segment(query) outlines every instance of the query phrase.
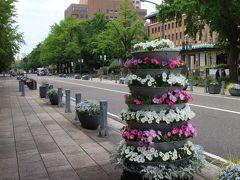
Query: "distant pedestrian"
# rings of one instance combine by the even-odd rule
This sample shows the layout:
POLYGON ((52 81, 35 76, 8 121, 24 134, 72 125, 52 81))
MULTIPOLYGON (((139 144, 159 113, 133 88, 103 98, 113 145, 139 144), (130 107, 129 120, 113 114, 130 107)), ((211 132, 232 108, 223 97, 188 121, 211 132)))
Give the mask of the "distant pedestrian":
POLYGON ((215 76, 215 78, 218 82, 220 78, 220 75, 219 70, 217 70, 215 76))

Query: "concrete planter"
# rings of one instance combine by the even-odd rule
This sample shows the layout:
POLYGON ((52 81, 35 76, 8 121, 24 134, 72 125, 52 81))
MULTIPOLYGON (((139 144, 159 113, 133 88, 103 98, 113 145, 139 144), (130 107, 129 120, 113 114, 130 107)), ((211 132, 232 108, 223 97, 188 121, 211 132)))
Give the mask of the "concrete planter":
POLYGON ((49 99, 52 105, 58 105, 58 95, 49 95, 49 99))
POLYGON ((216 84, 217 85, 209 84, 208 88, 208 92, 211 94, 219 94, 220 93, 220 89, 221 89, 220 85, 216 84))
POLYGON ((81 123, 82 127, 86 128, 87 129, 96 130, 98 127, 100 123, 100 115, 92 115, 92 116, 79 113, 80 112, 77 112, 78 118, 81 123))
POLYGON ((45 86, 40 86, 39 88, 39 92, 40 98, 46 98, 47 96, 47 87, 45 86))

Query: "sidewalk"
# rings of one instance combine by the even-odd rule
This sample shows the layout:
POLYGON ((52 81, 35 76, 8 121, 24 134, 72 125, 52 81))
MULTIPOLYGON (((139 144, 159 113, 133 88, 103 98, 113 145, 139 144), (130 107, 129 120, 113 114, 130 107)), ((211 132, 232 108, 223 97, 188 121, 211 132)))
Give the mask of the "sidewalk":
MULTIPOLYGON (((110 152, 116 148, 118 142, 122 139, 119 130, 122 126, 122 124, 109 118, 109 136, 105 138, 98 138, 98 131, 92 131, 81 128, 78 122, 74 122, 74 113, 64 113, 64 109, 49 105, 47 99, 40 99, 37 91, 31 91, 26 88, 26 96, 22 97, 18 91, 18 82, 14 79, 4 78, 0 78, 0 97, 1 101, 0 106, 0 180, 13 180, 18 179, 25 180, 50 180, 93 180, 97 179, 108 180, 119 180, 122 172, 114 169, 109 157, 110 152)), ((195 176, 194 180, 214 179, 218 170, 215 166, 208 164, 201 174, 195 176)))

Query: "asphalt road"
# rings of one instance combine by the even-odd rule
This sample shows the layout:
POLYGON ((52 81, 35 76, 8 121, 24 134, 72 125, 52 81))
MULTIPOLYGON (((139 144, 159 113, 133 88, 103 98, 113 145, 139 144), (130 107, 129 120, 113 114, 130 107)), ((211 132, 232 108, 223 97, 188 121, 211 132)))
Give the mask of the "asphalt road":
MULTIPOLYGON (((198 136, 192 140, 194 143, 202 145, 206 151, 210 153, 215 154, 226 159, 240 159, 240 98, 234 98, 230 96, 218 96, 193 92, 194 93, 190 93, 194 99, 190 102, 192 110, 196 113, 196 117, 192 121, 194 125, 198 128, 198 136)), ((127 107, 124 102, 124 94, 128 93, 129 91, 126 85, 96 82, 97 81, 87 81, 71 79, 60 78, 50 77, 40 77, 34 76, 34 79, 37 79, 39 83, 44 79, 45 79, 56 88, 61 87, 64 89, 70 89, 73 97, 76 92, 81 93, 82 95, 82 99, 108 100, 108 112, 118 115, 122 109, 126 109, 127 107)))

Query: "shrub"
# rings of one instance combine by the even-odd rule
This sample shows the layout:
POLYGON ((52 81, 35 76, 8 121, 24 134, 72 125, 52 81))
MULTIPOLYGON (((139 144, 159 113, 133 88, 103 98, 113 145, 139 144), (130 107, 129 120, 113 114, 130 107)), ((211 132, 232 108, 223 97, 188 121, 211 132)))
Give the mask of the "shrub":
POLYGON ((48 96, 51 96, 58 95, 57 90, 53 89, 52 89, 48 91, 48 96))

